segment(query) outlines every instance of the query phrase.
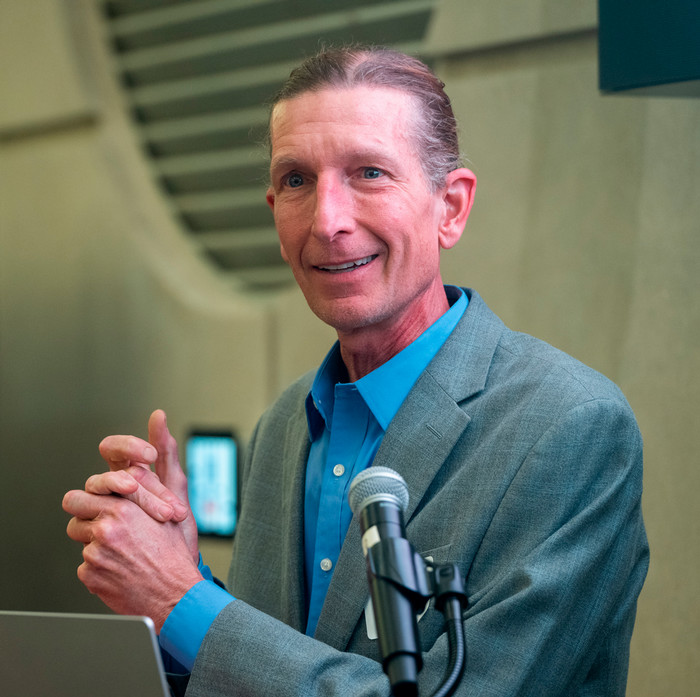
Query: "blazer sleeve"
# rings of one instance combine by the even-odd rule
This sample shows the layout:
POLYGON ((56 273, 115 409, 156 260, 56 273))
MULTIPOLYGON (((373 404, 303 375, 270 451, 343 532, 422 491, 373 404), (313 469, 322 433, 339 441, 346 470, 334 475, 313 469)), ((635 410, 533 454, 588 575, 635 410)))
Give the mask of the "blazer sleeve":
POLYGON ((618 400, 592 399, 569 410, 540 436, 525 458, 504 495, 482 541, 469 573, 470 606, 465 624, 470 657, 464 694, 531 695, 560 695, 591 694, 624 697, 629 648, 638 596, 648 567, 648 548, 641 515, 642 469, 642 441, 629 405, 618 400))
MULTIPOLYGON (((475 551, 457 560, 466 577, 469 606, 464 619, 468 655, 466 672, 456 694, 462 697, 482 695, 501 697, 590 695, 623 696, 629 647, 637 599, 647 569, 648 552, 640 510, 642 441, 627 402, 613 399, 591 399, 574 406, 548 425, 523 457, 501 494, 475 551)), ((387 697, 390 688, 379 663, 368 656, 338 650, 306 636, 244 602, 236 600, 221 612, 206 637, 192 673, 187 694, 193 697, 235 695, 292 697, 342 695, 387 697)), ((439 629, 434 609, 418 625, 429 634, 420 679, 420 695, 431 695, 442 680, 448 661, 447 637, 439 629)), ((441 503, 447 520, 463 503, 453 491, 441 503)), ((465 530, 450 531, 456 540, 468 539, 469 511, 461 512, 465 530)))

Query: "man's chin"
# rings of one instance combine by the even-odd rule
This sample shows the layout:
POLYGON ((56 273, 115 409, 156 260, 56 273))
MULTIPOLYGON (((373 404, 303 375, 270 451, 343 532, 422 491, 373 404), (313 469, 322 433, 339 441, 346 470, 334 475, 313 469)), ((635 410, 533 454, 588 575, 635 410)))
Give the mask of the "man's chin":
POLYGON ((309 303, 312 310, 317 317, 340 333, 348 333, 365 329, 381 321, 383 317, 381 312, 377 312, 374 308, 369 307, 366 301, 358 303, 357 299, 340 298, 333 300, 327 300, 320 302, 309 303))

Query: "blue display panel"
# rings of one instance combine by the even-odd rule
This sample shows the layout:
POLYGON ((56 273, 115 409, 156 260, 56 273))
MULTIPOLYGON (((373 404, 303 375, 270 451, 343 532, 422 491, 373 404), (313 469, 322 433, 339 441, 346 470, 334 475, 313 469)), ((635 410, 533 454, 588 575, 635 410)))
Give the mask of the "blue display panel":
POLYGON ((200 535, 233 536, 237 519, 237 465, 238 449, 236 440, 231 433, 195 431, 187 439, 186 454, 188 489, 190 504, 197 523, 200 535))

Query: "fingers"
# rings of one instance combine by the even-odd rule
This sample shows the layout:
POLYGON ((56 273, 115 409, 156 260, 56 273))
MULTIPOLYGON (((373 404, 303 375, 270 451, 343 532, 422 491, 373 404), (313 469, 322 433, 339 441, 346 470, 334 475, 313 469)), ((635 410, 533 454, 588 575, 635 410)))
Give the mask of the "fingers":
POLYGON ((115 501, 120 500, 115 497, 95 495, 81 490, 72 490, 65 494, 62 502, 62 506, 65 511, 78 519, 85 521, 92 520, 107 513, 112 513, 116 512, 115 501))
POLYGON ((168 430, 165 413, 161 410, 155 410, 149 420, 149 443, 138 437, 127 435, 115 435, 104 438, 99 446, 100 454, 109 466, 110 472, 99 474, 89 478, 86 483, 86 492, 98 495, 117 494, 135 503, 154 519, 163 522, 167 520, 182 522, 190 515, 187 499, 187 480, 180 466, 176 441, 168 430), (149 468, 155 464, 155 475, 149 468))
POLYGON ((74 541, 79 542, 85 545, 89 544, 92 540, 92 535, 90 521, 88 521, 73 517, 69 522, 66 529, 68 537, 74 541))
POLYGON ((124 469, 132 465, 149 466, 155 462, 158 454, 153 445, 135 436, 115 435, 104 438, 99 446, 100 454, 109 465, 111 470, 124 469))
POLYGON ((89 493, 101 495, 116 494, 126 496, 135 492, 139 487, 139 481, 126 470, 119 470, 93 475, 87 479, 85 486, 85 491, 89 493))
MULTIPOLYGON (((143 513, 147 513, 152 518, 161 523, 171 522, 172 506, 163 503, 138 484, 135 492, 126 496, 105 495, 113 484, 117 488, 122 488, 119 475, 123 472, 92 476, 88 481, 89 486, 100 493, 78 490, 73 490, 66 493, 62 503, 63 509, 73 516, 67 526, 68 536, 73 540, 88 544, 98 538, 103 542, 108 539, 110 531, 121 526, 130 527, 137 524, 143 525, 143 513), (127 500, 135 497, 137 500, 127 500)), ((124 472, 124 481, 128 475, 124 472)))
POLYGON ((188 516, 189 510, 188 506, 160 480, 157 474, 141 467, 130 467, 126 472, 132 476, 140 485, 133 493, 125 494, 126 498, 136 503, 153 518, 160 519, 153 513, 158 512, 162 515, 168 515, 165 519, 180 522, 188 516))
POLYGON ((187 507, 159 481, 157 476, 149 470, 139 466, 132 466, 127 469, 93 475, 85 483, 85 493, 103 496, 112 494, 116 494, 135 503, 152 518, 161 522, 172 520, 181 521, 187 514, 187 507))

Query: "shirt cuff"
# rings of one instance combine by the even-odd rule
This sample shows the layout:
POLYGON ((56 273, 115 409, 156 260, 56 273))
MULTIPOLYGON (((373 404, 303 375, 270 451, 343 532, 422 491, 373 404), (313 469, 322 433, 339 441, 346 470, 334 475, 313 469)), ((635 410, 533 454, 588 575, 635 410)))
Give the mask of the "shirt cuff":
POLYGON ((159 642, 162 649, 168 653, 188 670, 191 671, 204 638, 212 623, 221 611, 235 599, 226 591, 211 580, 203 580, 193 586, 177 604, 164 623, 159 636, 159 642))
POLYGON ((215 581, 213 574, 208 566, 204 564, 202 557, 200 552, 199 556, 198 569, 205 579, 211 581, 215 581))

